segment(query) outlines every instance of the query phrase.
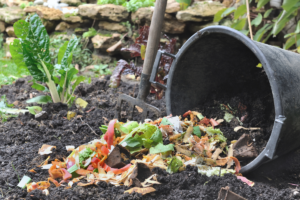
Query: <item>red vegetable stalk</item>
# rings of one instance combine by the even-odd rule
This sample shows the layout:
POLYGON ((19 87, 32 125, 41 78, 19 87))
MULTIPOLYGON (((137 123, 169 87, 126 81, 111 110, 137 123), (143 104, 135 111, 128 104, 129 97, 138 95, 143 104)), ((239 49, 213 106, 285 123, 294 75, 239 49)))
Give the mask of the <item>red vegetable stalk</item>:
POLYGON ((115 118, 113 121, 112 119, 109 123, 109 124, 106 134, 105 132, 104 139, 106 140, 108 149, 110 150, 111 149, 111 145, 113 145, 114 135, 114 124, 115 124, 117 120, 115 118))

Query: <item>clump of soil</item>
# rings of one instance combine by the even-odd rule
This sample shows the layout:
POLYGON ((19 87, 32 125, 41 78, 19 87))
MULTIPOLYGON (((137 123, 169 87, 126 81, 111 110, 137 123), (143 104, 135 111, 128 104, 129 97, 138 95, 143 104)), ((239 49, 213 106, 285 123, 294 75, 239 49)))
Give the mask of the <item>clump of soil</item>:
MULTIPOLYGON (((61 160, 70 154, 66 150, 65 146, 70 145, 78 146, 100 137, 102 133, 99 129, 99 125, 106 124, 114 118, 117 99, 120 93, 125 93, 136 97, 138 92, 138 86, 126 84, 122 83, 120 87, 116 89, 109 88, 109 76, 104 79, 94 79, 91 84, 81 84, 76 91, 76 95, 89 103, 86 109, 81 113, 73 105, 70 109, 65 105, 60 103, 43 105, 43 110, 47 112, 46 118, 42 119, 35 119, 34 116, 28 113, 15 118, 11 118, 5 123, 0 123, 0 187, 1 189, 0 198, 13 199, 130 199, 216 199, 219 191, 222 187, 229 186, 232 191, 248 199, 297 199, 298 197, 287 184, 281 185, 277 188, 271 186, 267 183, 257 182, 251 187, 236 179, 235 175, 226 175, 223 177, 207 177, 197 173, 197 169, 193 167, 187 167, 186 171, 170 175, 165 171, 157 168, 153 171, 158 174, 158 180, 162 184, 153 186, 157 191, 153 193, 142 196, 136 193, 130 194, 123 194, 129 188, 122 186, 116 187, 101 181, 97 186, 77 187, 75 183, 71 189, 66 189, 63 187, 56 188, 53 184, 49 189, 50 195, 46 197, 39 189, 29 193, 22 189, 16 186, 19 182, 18 177, 21 178, 25 175, 30 176, 34 182, 47 180, 49 171, 36 167, 49 156, 45 155, 38 155, 38 150, 43 144, 47 144, 56 146, 49 161, 50 162, 57 158, 61 160), (81 117, 76 117, 69 121, 66 117, 68 111, 75 111, 81 117), (38 173, 32 173, 28 171, 33 168, 38 173)), ((0 90, 1 95, 5 94, 7 96, 9 103, 14 103, 17 107, 24 108, 28 105, 24 102, 29 99, 30 93, 38 92, 30 87, 32 83, 28 83, 29 78, 24 78, 16 81, 13 85, 7 86, 3 86, 0 90)), ((160 100, 155 100, 155 95, 149 95, 147 102, 161 109, 163 117, 166 115, 164 98, 160 100)), ((209 107, 201 112, 209 117, 220 117, 209 111, 209 107)), ((228 137, 234 133, 224 131, 225 136, 228 137)), ((138 115, 134 115, 133 120, 141 121, 138 115)), ((125 120, 127 116, 126 109, 121 118, 125 120)), ((205 109, 204 105, 199 109, 205 109)), ((244 101, 243 105, 248 105, 244 101)), ((229 102, 231 106, 235 105, 229 102)), ((256 123, 250 120, 251 123, 256 123)))

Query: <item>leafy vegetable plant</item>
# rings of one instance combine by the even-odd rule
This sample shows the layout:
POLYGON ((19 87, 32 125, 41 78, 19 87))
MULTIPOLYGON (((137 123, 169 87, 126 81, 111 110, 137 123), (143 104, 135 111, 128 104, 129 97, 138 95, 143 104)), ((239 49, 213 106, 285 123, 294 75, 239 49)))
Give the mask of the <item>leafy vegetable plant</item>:
POLYGON ((60 49, 58 55, 58 59, 57 64, 53 66, 51 63, 51 59, 49 51, 50 40, 46 30, 37 14, 35 14, 24 20, 20 20, 14 24, 15 35, 20 39, 15 39, 13 43, 10 44, 10 51, 15 63, 19 67, 27 67, 34 80, 33 88, 42 91, 50 91, 51 96, 54 103, 58 102, 69 103, 74 99, 73 94, 77 85, 85 79, 83 76, 78 77, 74 76, 79 72, 71 64, 74 50, 78 44, 79 40, 74 36, 70 41, 66 41, 60 49), (36 81, 44 83, 49 87, 47 88, 36 81), (53 76, 56 71, 59 76, 53 76), (70 84, 74 81, 73 85, 70 84))
POLYGON ((132 0, 128 1, 124 0, 98 0, 98 2, 96 2, 100 5, 107 4, 121 5, 125 7, 126 7, 127 11, 130 12, 134 12, 138 9, 142 7, 147 7, 154 6, 154 4, 155 0, 132 0))
MULTIPOLYGON (((135 40, 134 44, 131 45, 127 48, 122 48, 121 51, 127 51, 131 53, 131 58, 140 57, 143 61, 145 57, 146 48, 148 40, 149 30, 149 26, 144 26, 139 29, 139 36, 135 40)), ((120 83, 121 76, 125 69, 129 69, 134 72, 135 76, 140 76, 142 71, 142 66, 137 66, 132 62, 129 63, 122 59, 118 61, 118 62, 116 67, 111 76, 110 81, 110 87, 118 87, 120 83)), ((172 58, 167 56, 163 55, 160 62, 157 76, 156 77, 156 81, 165 84, 167 80, 169 71, 173 60, 172 58)), ((176 39, 171 39, 164 35, 165 39, 163 40, 166 42, 161 42, 158 49, 169 53, 174 53, 175 49, 176 39)), ((156 87, 152 86, 151 89, 151 93, 155 93, 158 99, 161 99, 163 95, 163 91, 160 87, 156 87)))
MULTIPOLYGON (((285 26, 287 26, 289 21, 295 17, 300 6, 300 0, 287 0, 283 1, 281 12, 278 16, 272 16, 271 13, 275 13, 273 8, 268 8, 268 4, 271 0, 257 0, 256 10, 251 10, 251 16, 256 16, 251 22, 252 27, 254 27, 254 33, 253 40, 265 43, 271 36, 275 36, 279 34, 283 30, 285 26)), ((226 17, 231 19, 232 23, 230 27, 240 31, 246 35, 250 34, 248 29, 247 31, 246 24, 247 19, 246 14, 246 6, 245 4, 238 7, 233 7, 225 8, 216 13, 214 17, 214 22, 218 22, 226 17)), ((283 37, 288 38, 283 47, 284 49, 288 49, 294 45, 297 47, 297 50, 300 54, 300 22, 298 21, 295 31, 288 34, 283 37)))

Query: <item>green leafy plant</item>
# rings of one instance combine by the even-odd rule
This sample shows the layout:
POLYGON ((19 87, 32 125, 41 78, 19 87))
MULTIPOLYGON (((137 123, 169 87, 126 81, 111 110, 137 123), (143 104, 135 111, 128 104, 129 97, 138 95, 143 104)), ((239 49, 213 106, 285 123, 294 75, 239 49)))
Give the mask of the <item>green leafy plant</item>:
POLYGON ((127 1, 125 0, 98 0, 98 2, 97 2, 99 5, 108 4, 121 5, 127 1))
POLYGON ((77 16, 77 13, 75 12, 71 13, 67 13, 63 15, 65 16, 63 17, 68 18, 72 16, 77 16))
POLYGON ((51 63, 51 59, 49 50, 50 40, 46 30, 37 14, 35 14, 24 20, 20 20, 14 24, 15 35, 20 39, 15 39, 13 43, 10 44, 10 51, 15 63, 19 67, 26 66, 35 81, 32 87, 41 91, 49 90, 54 103, 58 102, 67 103, 74 101, 73 93, 77 85, 85 79, 83 76, 78 77, 74 76, 79 72, 71 64, 74 50, 78 44, 79 40, 74 36, 70 41, 66 41, 59 50, 57 64, 53 66, 51 63), (38 81, 46 84, 49 88, 37 83, 38 81), (55 70, 59 76, 54 76, 55 70), (73 85, 70 84, 74 81, 73 85))
POLYGON ((28 2, 30 3, 25 4, 27 3, 22 3, 20 4, 20 8, 23 9, 29 6, 33 6, 33 2, 28 2))
MULTIPOLYGON (((78 64, 83 67, 90 65, 93 61, 92 57, 92 53, 89 49, 85 48, 84 48, 86 40, 85 39, 81 39, 80 42, 74 50, 73 53, 73 58, 72 63, 73 65, 78 64)), ((59 50, 66 41, 68 41, 68 39, 64 38, 64 37, 60 35, 49 39, 51 40, 50 41, 50 48, 51 64, 55 65, 57 63, 59 50)))
POLYGON ((2 122, 6 122, 8 118, 13 117, 17 117, 19 113, 23 113, 28 112, 27 110, 17 109, 11 108, 15 105, 13 104, 8 104, 6 97, 6 95, 2 95, 0 99, 0 120, 1 118, 2 122))
POLYGON ((82 36, 83 36, 83 38, 93 37, 93 36, 97 35, 97 31, 93 28, 89 28, 89 31, 85 32, 84 32, 82 36))
POLYGON ((95 73, 99 73, 99 75, 108 75, 112 74, 111 70, 109 69, 107 64, 102 64, 98 65, 94 65, 94 69, 91 70, 95 72, 95 73))
POLYGON ((131 0, 129 1, 128 1, 122 4, 126 8, 128 12, 134 12, 138 9, 143 7, 147 7, 154 6, 154 2, 156 1, 152 0, 131 0))
POLYGON ((138 9, 142 7, 147 7, 154 6, 154 4, 155 0, 132 0, 128 1, 124 0, 98 0, 98 2, 96 2, 100 5, 107 4, 121 5, 124 6, 127 10, 129 12, 134 12, 138 9))
MULTIPOLYGON (((256 11, 260 12, 256 14, 253 14, 257 16, 251 21, 251 25, 255 27, 255 32, 253 40, 265 43, 271 36, 275 36, 279 34, 291 19, 295 17, 300 6, 300 0, 284 0, 282 7, 283 8, 278 16, 272 17, 270 15, 274 9, 272 8, 267 10, 263 9, 271 0, 257 0, 257 7, 256 11)), ((245 16, 246 12, 246 5, 242 5, 236 8, 232 7, 223 9, 218 12, 214 17, 214 22, 218 22, 224 18, 227 17, 231 18, 232 23, 230 27, 240 31, 246 35, 250 33, 246 25, 247 17, 245 16)), ((294 32, 288 34, 283 37, 288 38, 283 48, 288 49, 294 45, 296 45, 298 51, 300 52, 300 23, 298 22, 294 32)))

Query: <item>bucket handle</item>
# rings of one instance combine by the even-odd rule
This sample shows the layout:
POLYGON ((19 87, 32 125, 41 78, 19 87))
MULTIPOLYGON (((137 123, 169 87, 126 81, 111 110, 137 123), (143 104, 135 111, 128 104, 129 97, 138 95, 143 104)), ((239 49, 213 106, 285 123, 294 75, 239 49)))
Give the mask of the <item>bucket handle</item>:
MULTIPOLYGON (((167 89, 167 86, 165 84, 161 84, 161 83, 155 81, 155 79, 158 69, 159 65, 162 55, 166 55, 175 59, 176 57, 175 55, 159 50, 158 50, 155 60, 152 70, 151 77, 150 76, 150 81, 151 83, 164 89, 167 89)), ((173 61, 174 63, 174 60, 173 61)))

